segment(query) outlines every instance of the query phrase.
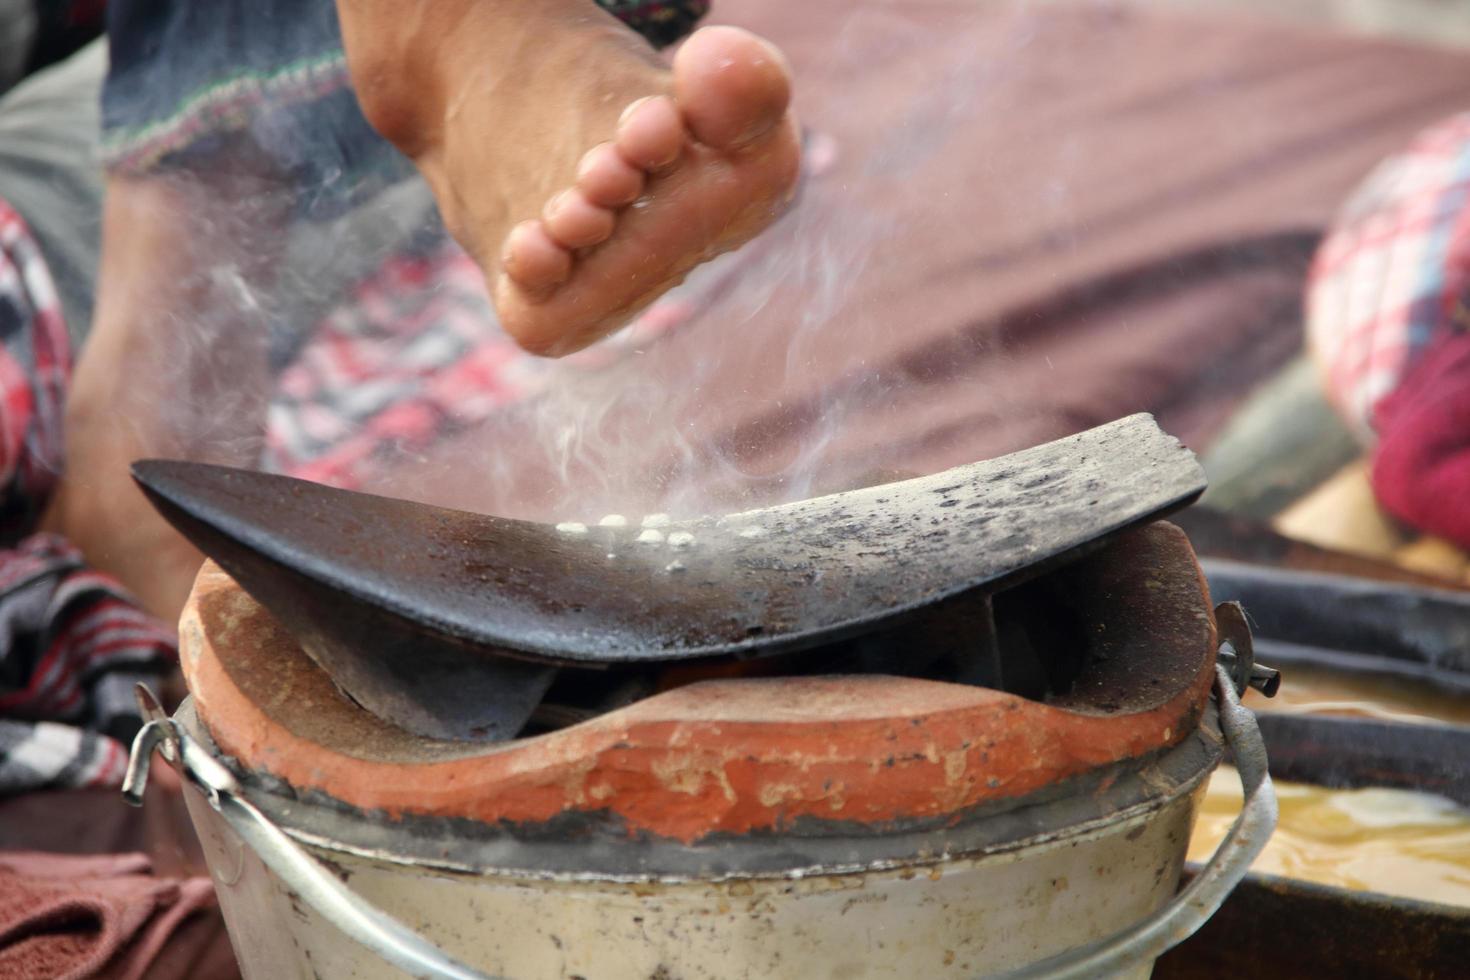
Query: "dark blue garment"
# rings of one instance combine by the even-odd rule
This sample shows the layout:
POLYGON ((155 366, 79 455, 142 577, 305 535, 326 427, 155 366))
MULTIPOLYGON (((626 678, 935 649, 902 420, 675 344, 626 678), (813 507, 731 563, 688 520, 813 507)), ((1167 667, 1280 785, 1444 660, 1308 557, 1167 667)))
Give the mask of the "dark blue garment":
MULTIPOLYGON (((249 150, 302 190, 301 210, 310 217, 327 217, 389 183, 412 174, 411 163, 371 129, 351 92, 333 0, 113 0, 109 5, 110 70, 102 99, 103 156, 112 171, 137 174, 219 164, 221 154, 249 150)), ((707 1, 596 0, 659 45, 685 34, 707 7, 707 1)))
POLYGON ((110 70, 102 98, 104 156, 112 170, 133 174, 219 165, 221 154, 246 150, 268 162, 270 169, 302 189, 302 212, 325 217, 387 183, 411 174, 411 164, 370 128, 350 90, 334 4, 327 0, 254 0, 243 2, 171 0, 114 0, 109 9, 110 70))

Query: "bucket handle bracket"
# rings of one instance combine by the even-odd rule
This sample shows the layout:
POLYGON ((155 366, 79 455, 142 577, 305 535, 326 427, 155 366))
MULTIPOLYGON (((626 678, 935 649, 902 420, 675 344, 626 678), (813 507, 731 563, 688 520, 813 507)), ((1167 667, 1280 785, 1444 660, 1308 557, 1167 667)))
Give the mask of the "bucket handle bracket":
POLYGON ((141 807, 153 753, 157 751, 203 794, 211 807, 218 812, 270 870, 342 932, 408 974, 426 980, 500 980, 461 963, 342 884, 325 866, 298 846, 245 797, 234 774, 166 715, 151 691, 140 683, 135 691, 146 722, 133 742, 122 790, 126 802, 141 807))
POLYGON ((1213 612, 1221 643, 1216 660, 1227 667, 1238 695, 1243 696, 1247 688, 1253 688, 1268 698, 1274 697, 1280 687, 1281 671, 1255 663, 1252 631, 1242 604, 1236 600, 1218 603, 1213 612))

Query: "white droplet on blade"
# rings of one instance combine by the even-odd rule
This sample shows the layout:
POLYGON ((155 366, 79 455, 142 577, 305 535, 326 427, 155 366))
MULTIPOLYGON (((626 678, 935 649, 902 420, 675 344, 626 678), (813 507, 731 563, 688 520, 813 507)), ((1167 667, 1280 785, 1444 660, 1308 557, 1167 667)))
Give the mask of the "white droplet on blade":
POLYGON ((761 537, 766 534, 765 528, 760 526, 752 526, 741 530, 738 534, 740 538, 753 539, 761 537))
POLYGON ((588 529, 585 524, 578 522, 563 522, 556 525, 556 530, 564 534, 573 535, 579 535, 586 534, 588 529))
POLYGON ((657 513, 644 516, 641 522, 642 527, 649 528, 661 528, 666 526, 671 523, 671 519, 669 515, 665 513, 657 513))
POLYGON ((636 540, 641 544, 656 545, 663 543, 664 539, 663 533, 654 529, 644 529, 638 536, 636 540))
POLYGON ((677 531, 669 534, 667 540, 670 547, 680 550, 687 549, 693 544, 695 539, 693 534, 685 531, 677 531))
POLYGON ((623 515, 617 514, 608 514, 599 521, 599 525, 605 527, 623 527, 627 526, 627 519, 623 515))
POLYGON ((666 572, 675 573, 684 571, 686 567, 683 562, 676 560, 669 563, 665 568, 666 572))

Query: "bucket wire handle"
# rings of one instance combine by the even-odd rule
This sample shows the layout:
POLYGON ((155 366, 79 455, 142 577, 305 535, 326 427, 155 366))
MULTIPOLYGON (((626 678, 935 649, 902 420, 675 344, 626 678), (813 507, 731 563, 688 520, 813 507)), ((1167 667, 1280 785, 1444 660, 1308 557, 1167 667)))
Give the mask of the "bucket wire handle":
POLYGON ((139 684, 138 697, 147 722, 133 742, 123 789, 124 798, 133 805, 141 805, 152 753, 156 747, 201 791, 209 803, 277 877, 340 931, 406 973, 425 980, 500 980, 463 964, 344 885, 324 865, 304 851, 243 796, 235 776, 164 713, 151 692, 139 684))
POLYGON ((1216 666, 1220 725, 1240 776, 1244 793, 1242 809, 1215 852, 1197 876, 1167 904, 1138 923, 1110 937, 1065 952, 1000 976, 1001 980, 1079 980, 1108 976, 1145 960, 1153 960, 1194 934, 1219 908, 1267 844, 1278 820, 1278 803, 1268 770, 1265 746, 1253 712, 1241 705, 1235 681, 1223 663, 1216 666))

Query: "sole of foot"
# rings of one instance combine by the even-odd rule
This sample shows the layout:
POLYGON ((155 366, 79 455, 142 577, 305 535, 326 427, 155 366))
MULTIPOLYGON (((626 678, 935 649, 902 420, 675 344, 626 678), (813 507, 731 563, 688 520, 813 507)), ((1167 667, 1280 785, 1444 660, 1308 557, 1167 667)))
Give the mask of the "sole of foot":
POLYGON ((517 224, 505 238, 493 294, 503 327, 527 350, 554 357, 580 349, 620 327, 704 261, 743 245, 777 218, 792 198, 801 159, 799 133, 790 106, 790 75, 781 53, 760 38, 733 27, 710 27, 697 32, 675 54, 671 94, 637 99, 622 112, 614 139, 591 148, 581 159, 573 185, 550 198, 540 216, 517 224))

